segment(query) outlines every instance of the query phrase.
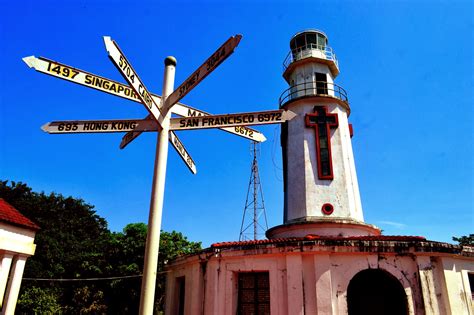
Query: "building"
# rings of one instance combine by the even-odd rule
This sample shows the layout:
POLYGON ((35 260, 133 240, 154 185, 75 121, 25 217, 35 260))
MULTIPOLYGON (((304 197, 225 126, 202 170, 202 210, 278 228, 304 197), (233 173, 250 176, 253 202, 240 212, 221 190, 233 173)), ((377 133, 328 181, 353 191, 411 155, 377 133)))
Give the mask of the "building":
POLYGON ((34 254, 36 246, 34 242, 35 235, 39 228, 36 224, 31 221, 0 197, 0 301, 1 315, 10 315, 14 314, 24 270, 25 264, 28 257, 34 254))
POLYGON ((167 269, 166 314, 362 314, 366 315, 375 314, 474 314, 471 295, 474 282, 474 248, 431 241, 415 236, 382 236, 379 228, 364 222, 351 141, 352 128, 348 121, 350 110, 346 91, 333 82, 340 72, 335 53, 328 44, 327 36, 322 31, 306 30, 295 35, 290 42, 290 52, 284 62, 283 76, 290 86, 280 97, 280 107, 297 113, 298 117, 282 125, 281 140, 283 159, 284 189, 283 224, 269 229, 266 233, 268 240, 217 243, 197 254, 181 257, 169 263, 167 269))

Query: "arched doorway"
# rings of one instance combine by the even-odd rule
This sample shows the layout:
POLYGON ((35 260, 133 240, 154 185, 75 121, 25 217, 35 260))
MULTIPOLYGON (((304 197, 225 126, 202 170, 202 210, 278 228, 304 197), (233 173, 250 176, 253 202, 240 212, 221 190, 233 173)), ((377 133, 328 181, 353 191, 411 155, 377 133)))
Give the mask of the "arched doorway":
POLYGON ((351 280, 348 287, 347 294, 348 314, 351 315, 407 315, 407 298, 404 289, 399 281, 393 276, 387 272, 379 269, 367 269, 356 274, 351 280))

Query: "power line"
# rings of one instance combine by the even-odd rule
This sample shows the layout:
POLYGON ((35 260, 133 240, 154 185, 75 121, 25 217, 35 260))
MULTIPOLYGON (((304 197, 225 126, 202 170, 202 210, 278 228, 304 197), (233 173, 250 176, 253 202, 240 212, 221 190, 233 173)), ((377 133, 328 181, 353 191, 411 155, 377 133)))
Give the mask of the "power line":
MULTIPOLYGON (((49 278, 24 278, 21 280, 39 281, 60 282, 64 282, 85 281, 92 281, 111 280, 126 279, 133 278, 137 278, 142 277, 142 274, 138 275, 122 276, 110 277, 106 277, 86 278, 75 278, 69 279, 55 278, 57 279, 49 278)), ((165 272, 159 272, 156 274, 163 274, 167 272, 165 272)))

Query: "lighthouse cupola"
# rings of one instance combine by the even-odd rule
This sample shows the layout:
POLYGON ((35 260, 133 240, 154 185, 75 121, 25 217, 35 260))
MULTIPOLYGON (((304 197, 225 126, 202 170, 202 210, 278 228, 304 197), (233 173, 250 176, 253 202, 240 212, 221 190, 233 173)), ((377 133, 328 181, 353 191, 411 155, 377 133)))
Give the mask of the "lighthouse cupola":
MULTIPOLYGON (((310 70, 300 66, 304 64, 308 65, 316 61, 313 65, 319 64, 319 67, 317 67, 321 74, 326 74, 330 76, 331 83, 339 73, 339 68, 336 56, 332 49, 328 44, 328 40, 326 34, 318 30, 305 30, 294 35, 290 41, 290 51, 284 61, 284 79, 290 84, 295 83, 299 81, 301 84, 301 79, 306 79, 306 77, 301 75, 304 73, 293 71, 297 68, 300 70, 310 70)), ((322 75, 321 78, 315 78, 323 80, 322 75)))
POLYGON ((284 224, 267 230, 268 238, 289 237, 301 237, 311 234, 329 236, 380 235, 380 230, 373 226, 364 223, 363 215, 351 142, 352 127, 348 122, 350 108, 346 90, 333 82, 339 73, 339 65, 335 54, 328 41, 326 34, 318 30, 305 30, 294 35, 290 41, 290 51, 284 61, 283 77, 290 87, 282 93, 279 100, 280 107, 295 112, 298 116, 282 125, 281 140, 283 159, 284 185, 284 224))

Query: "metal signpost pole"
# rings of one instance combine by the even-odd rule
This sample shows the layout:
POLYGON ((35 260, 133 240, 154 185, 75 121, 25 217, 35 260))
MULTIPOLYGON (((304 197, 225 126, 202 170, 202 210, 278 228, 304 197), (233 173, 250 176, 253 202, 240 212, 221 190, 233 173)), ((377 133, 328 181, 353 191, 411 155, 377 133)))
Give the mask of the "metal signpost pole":
MULTIPOLYGON (((145 254, 143 278, 142 280, 139 315, 149 315, 153 314, 154 301, 158 261, 159 245, 164 194, 168 151, 169 131, 169 122, 171 113, 168 112, 163 120, 162 129, 159 133, 157 142, 151 200, 148 224, 148 229, 145 254)), ((165 60, 165 68, 162 96, 163 102, 173 92, 174 86, 176 59, 168 56, 165 60)))

